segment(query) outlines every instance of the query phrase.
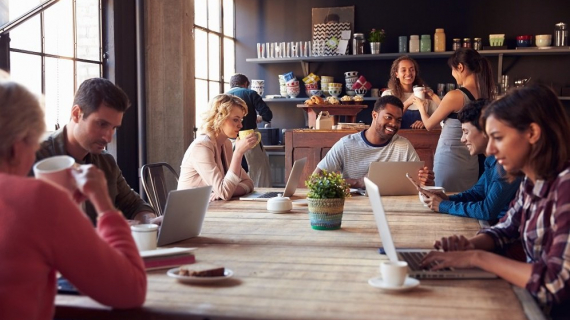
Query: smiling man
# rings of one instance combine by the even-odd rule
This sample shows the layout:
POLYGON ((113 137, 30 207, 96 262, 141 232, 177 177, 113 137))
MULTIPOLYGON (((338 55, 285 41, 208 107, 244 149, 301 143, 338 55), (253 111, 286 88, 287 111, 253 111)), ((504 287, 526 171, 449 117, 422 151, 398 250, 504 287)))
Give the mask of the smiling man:
MULTIPOLYGON (((118 87, 108 80, 101 78, 93 78, 85 81, 81 84, 75 96, 70 119, 67 125, 50 135, 42 144, 36 155, 36 162, 46 158, 59 155, 70 155, 78 164, 93 164, 104 172, 108 184, 109 194, 116 208, 121 211, 127 219, 137 220, 143 223, 156 222, 154 210, 127 184, 113 156, 105 151, 107 144, 111 142, 115 131, 121 124, 124 113, 130 105, 127 95, 118 87)), ((91 203, 86 202, 84 210, 95 225, 97 213, 91 203)))
MULTIPOLYGON (((341 172, 346 181, 354 188, 364 188, 363 178, 367 175, 370 163, 381 161, 421 161, 410 141, 396 134, 402 123, 403 105, 400 99, 394 96, 383 96, 376 101, 372 113, 372 122, 370 128, 364 131, 345 136, 336 143, 319 163, 314 172, 319 173, 323 170, 341 172)), ((418 177, 423 184, 433 185, 433 172, 426 167, 418 173, 418 177)))

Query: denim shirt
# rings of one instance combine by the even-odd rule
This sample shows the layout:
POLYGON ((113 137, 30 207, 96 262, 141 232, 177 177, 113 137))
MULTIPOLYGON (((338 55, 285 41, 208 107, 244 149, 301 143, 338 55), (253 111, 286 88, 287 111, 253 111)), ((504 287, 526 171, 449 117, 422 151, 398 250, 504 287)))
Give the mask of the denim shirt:
POLYGON ((449 196, 449 200, 443 200, 439 206, 439 212, 458 216, 474 218, 480 220, 494 220, 504 216, 520 185, 521 179, 519 178, 510 183, 502 177, 502 169, 497 168, 497 159, 493 156, 488 156, 485 161, 485 170, 475 185, 471 188, 461 193, 455 195, 449 196))

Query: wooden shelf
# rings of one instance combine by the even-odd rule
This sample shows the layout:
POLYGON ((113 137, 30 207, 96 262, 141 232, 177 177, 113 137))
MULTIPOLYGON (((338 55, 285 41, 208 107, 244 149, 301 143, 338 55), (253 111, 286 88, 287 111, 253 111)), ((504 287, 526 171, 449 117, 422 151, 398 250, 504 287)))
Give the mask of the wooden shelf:
MULTIPOLYGON (((303 97, 301 98, 287 98, 267 99, 262 99, 267 103, 286 103, 299 102, 303 103, 306 100, 310 98, 308 97, 303 97)), ((364 101, 375 102, 378 98, 379 97, 364 97, 364 101)))
MULTIPOLYGON (((363 109, 367 108, 369 106, 365 104, 355 104, 345 105, 341 104, 335 105, 330 104, 314 105, 298 104, 297 107, 301 108, 307 112, 308 116, 308 127, 315 127, 316 119, 318 115, 321 111, 328 111, 332 115, 337 116, 341 115, 346 117, 346 122, 356 122, 356 115, 363 109)), ((335 117, 335 124, 337 124, 338 117, 335 117)))

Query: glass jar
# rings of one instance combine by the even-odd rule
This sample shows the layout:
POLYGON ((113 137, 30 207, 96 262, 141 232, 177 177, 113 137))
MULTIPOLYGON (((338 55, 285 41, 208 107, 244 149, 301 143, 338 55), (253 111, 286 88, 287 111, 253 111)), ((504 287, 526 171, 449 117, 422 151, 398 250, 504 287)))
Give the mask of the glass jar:
POLYGON ((444 52, 445 50, 445 42, 446 40, 444 30, 443 28, 438 28, 435 30, 434 39, 434 52, 444 52))
POLYGON ((455 38, 453 39, 452 50, 454 51, 460 48, 461 48, 461 39, 459 38, 455 38))
POLYGON ((416 52, 420 52, 420 44, 419 35, 412 35, 410 36, 409 47, 409 52, 411 53, 416 52))
POLYGON ((474 38, 473 45, 473 49, 476 50, 481 50, 482 48, 482 39, 480 38, 474 38))
POLYGON ((566 23, 560 22, 555 25, 554 44, 554 46, 567 46, 568 44, 568 29, 566 23))
POLYGON ((463 47, 466 48, 472 48, 471 38, 464 38, 463 41, 463 47))
POLYGON ((430 35, 424 34, 425 35, 421 35, 420 48, 420 52, 431 52, 431 37, 430 35))
POLYGON ((364 54, 364 41, 365 43, 364 34, 362 33, 354 33, 353 42, 352 53, 353 55, 357 55, 364 54))

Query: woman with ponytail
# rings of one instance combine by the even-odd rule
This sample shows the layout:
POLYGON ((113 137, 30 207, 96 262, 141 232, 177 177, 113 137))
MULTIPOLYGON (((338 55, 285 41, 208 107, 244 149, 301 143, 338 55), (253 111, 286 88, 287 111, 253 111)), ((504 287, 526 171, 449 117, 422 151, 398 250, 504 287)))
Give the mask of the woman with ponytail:
MULTIPOLYGON (((457 117, 458 112, 471 101, 482 99, 492 100, 495 98, 493 77, 489 61, 483 57, 475 50, 468 48, 460 48, 449 57, 448 64, 452 70, 452 74, 461 88, 447 93, 434 113, 430 116, 424 107, 419 109, 424 126, 428 130, 439 128, 440 122, 444 123, 436 151, 434 161, 435 185, 444 187, 446 191, 459 192, 467 190, 477 182, 479 170, 478 157, 475 155, 471 156, 468 149, 460 142, 462 134, 461 124, 457 117)), ((416 104, 420 104, 422 100, 418 99, 416 104)))

